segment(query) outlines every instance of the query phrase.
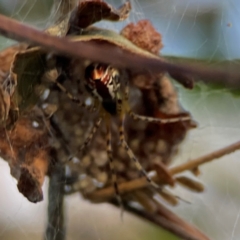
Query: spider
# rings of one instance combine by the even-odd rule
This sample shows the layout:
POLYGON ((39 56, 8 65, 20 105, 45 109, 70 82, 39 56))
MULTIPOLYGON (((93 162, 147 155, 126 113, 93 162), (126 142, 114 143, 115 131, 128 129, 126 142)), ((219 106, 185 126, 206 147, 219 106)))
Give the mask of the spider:
MULTIPOLYGON (((136 167, 146 179, 154 188, 159 189, 160 187, 154 182, 151 179, 129 146, 126 140, 124 130, 124 124, 125 116, 128 115, 135 120, 139 120, 147 122, 164 123, 169 123, 181 121, 186 121, 191 120, 189 116, 180 117, 168 119, 162 119, 138 115, 132 111, 128 101, 129 89, 127 76, 121 73, 118 69, 106 64, 100 63, 91 63, 85 68, 84 79, 84 84, 87 91, 94 99, 94 107, 98 106, 99 114, 89 134, 80 148, 79 151, 83 151, 89 144, 93 138, 94 135, 101 125, 103 121, 105 122, 107 131, 106 140, 106 149, 109 161, 109 164, 116 196, 119 202, 121 203, 120 193, 117 182, 117 178, 113 162, 114 162, 111 139, 112 141, 111 130, 111 121, 112 117, 118 117, 120 121, 119 128, 119 136, 120 144, 125 150, 129 158, 134 162, 136 167)), ((68 97, 72 101, 76 103, 81 107, 87 108, 89 110, 93 110, 93 108, 88 106, 78 98, 73 95, 56 79, 55 83, 68 97)), ((73 159, 72 155, 69 160, 73 159)))

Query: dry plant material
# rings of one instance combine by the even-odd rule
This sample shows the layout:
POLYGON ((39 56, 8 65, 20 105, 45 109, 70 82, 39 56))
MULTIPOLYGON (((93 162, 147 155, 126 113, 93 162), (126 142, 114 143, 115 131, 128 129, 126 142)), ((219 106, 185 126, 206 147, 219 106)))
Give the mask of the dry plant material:
POLYGON ((163 205, 153 200, 152 203, 157 205, 157 211, 153 214, 143 210, 135 208, 130 205, 125 204, 125 208, 130 212, 131 212, 139 217, 141 217, 145 220, 149 220, 150 222, 162 227, 167 230, 171 232, 182 239, 191 240, 211 240, 207 236, 195 227, 185 221, 172 212, 163 205))
POLYGON ((84 42, 72 43, 65 38, 60 38, 46 34, 48 33, 41 32, 35 29, 4 16, 0 14, 0 33, 4 36, 19 41, 25 41, 32 44, 36 44, 45 48, 50 51, 54 51, 61 54, 78 58, 90 59, 97 62, 111 63, 119 67, 137 69, 145 72, 150 71, 156 73, 164 71, 178 73, 184 72, 188 75, 193 76, 207 83, 220 83, 227 84, 228 87, 239 87, 239 76, 238 66, 228 71, 228 69, 210 67, 202 64, 196 64, 188 63, 182 64, 180 63, 176 64, 156 58, 157 59, 151 59, 138 56, 125 51, 121 51, 113 46, 104 46, 99 49, 99 45, 89 42, 84 42))
POLYGON ((169 185, 173 187, 175 184, 175 180, 171 175, 167 167, 162 161, 159 161, 154 164, 153 168, 157 173, 157 175, 162 183, 169 185))
MULTIPOLYGON (((0 29, 5 35, 26 40, 34 44, 38 44, 43 47, 30 46, 26 49, 17 49, 18 54, 9 54, 9 62, 12 66, 8 68, 3 67, 17 83, 14 94, 8 96, 8 101, 2 93, 1 100, 1 113, 6 119, 8 109, 19 109, 19 116, 11 130, 7 130, 4 126, 0 129, 1 139, 0 144, 1 156, 9 162, 12 174, 18 181, 18 190, 32 202, 37 202, 43 199, 41 187, 46 174, 51 174, 50 162, 51 158, 63 171, 62 166, 67 168, 67 176, 60 176, 65 184, 65 194, 78 191, 87 199, 93 202, 110 201, 115 195, 112 185, 111 172, 108 165, 109 159, 106 152, 106 132, 103 127, 96 133, 91 144, 79 152, 79 148, 84 142, 88 133, 87 128, 96 124, 98 113, 76 106, 91 101, 82 81, 85 71, 91 60, 102 63, 111 63, 114 67, 118 66, 120 74, 125 77, 129 83, 130 93, 129 102, 130 106, 136 113, 157 119, 166 119, 177 118, 186 120, 166 124, 150 122, 136 121, 128 117, 125 122, 125 129, 129 146, 147 172, 156 171, 153 179, 163 186, 168 185, 173 186, 179 183, 192 190, 199 192, 203 191, 203 184, 185 177, 175 177, 174 175, 185 170, 196 170, 205 160, 190 162, 177 167, 169 167, 178 148, 188 131, 196 126, 189 113, 183 110, 179 102, 177 93, 166 73, 167 72, 188 88, 193 88, 193 83, 189 74, 207 76, 205 71, 193 69, 187 66, 181 67, 169 63, 157 54, 162 45, 160 36, 148 20, 143 20, 137 23, 128 25, 120 35, 112 31, 91 27, 93 23, 102 20, 120 21, 126 19, 131 8, 129 1, 117 9, 101 1, 96 0, 80 1, 72 13, 62 20, 58 24, 42 33, 4 17, 0 16, 0 29), (49 96, 44 99, 40 97, 45 90, 50 90, 49 96), (49 35, 64 36, 68 34, 67 38, 59 38, 49 35), (56 53, 65 53, 66 57, 61 56, 56 53), (73 155, 72 162, 66 161, 73 155), (143 33, 150 37, 144 39, 143 33), (36 105, 33 112, 28 111, 36 105), (56 51, 50 53, 46 49, 56 51), (5 29, 4 22, 9 29, 5 29), (27 31, 22 34, 24 28, 27 31), (72 103, 69 98, 76 103, 72 103)), ((145 178, 139 178, 139 172, 115 139, 112 142, 114 158, 114 167, 119 185, 120 193, 128 209, 131 201, 137 201, 143 208, 142 215, 153 222, 160 225, 186 239, 208 239, 206 236, 170 212, 153 198, 156 192, 150 187, 145 178)), ((173 206, 178 203, 178 197, 163 188, 156 193, 173 206)), ((118 136, 118 119, 112 121, 112 136, 118 136)), ((211 78, 219 76, 219 72, 207 71, 211 78)), ((219 156, 213 153, 212 157, 219 156)))
POLYGON ((15 55, 18 51, 25 50, 27 46, 25 45, 27 44, 19 44, 17 45, 11 46, 7 48, 0 52, 0 66, 1 72, 5 73, 5 74, 9 73, 11 66, 12 63, 15 55))
MULTIPOLYGON (((188 130, 196 126, 194 122, 190 120, 185 122, 172 123, 168 125, 160 124, 137 122, 127 119, 126 123, 129 145, 134 151, 146 170, 150 171, 157 169, 158 175, 162 178, 164 183, 173 185, 175 181, 171 176, 165 164, 170 164, 172 157, 177 151, 178 146, 184 138, 188 130)), ((149 76, 144 74, 139 75, 133 71, 129 71, 131 85, 130 90, 132 97, 130 95, 130 103, 134 106, 134 110, 138 113, 145 115, 160 118, 185 117, 190 115, 183 110, 179 104, 177 94, 175 89, 168 78, 162 73, 158 75, 153 74, 149 76)), ((111 173, 109 172, 108 159, 105 149, 105 132, 102 128, 95 136, 94 141, 83 153, 76 154, 76 163, 69 163, 70 171, 67 182, 67 193, 69 194, 73 192, 80 191, 85 197, 93 202, 104 201, 107 199, 100 199, 95 195, 97 188, 104 192, 104 187, 112 186, 111 173)), ((92 124, 96 121, 96 116, 81 108, 77 109, 70 103, 66 96, 60 92, 52 92, 47 100, 53 103, 57 103, 59 107, 57 112, 53 115, 53 120, 58 126, 61 131, 62 137, 73 153, 77 153, 78 148, 83 142, 86 135, 86 127, 92 124)), ((82 35, 71 38, 77 41, 87 41, 92 40, 106 42, 106 44, 114 44, 121 49, 128 49, 139 54, 150 54, 137 49, 130 43, 109 31, 93 28, 89 28, 81 31, 82 35)), ((127 186, 129 180, 137 178, 139 174, 135 167, 127 158, 126 154, 123 149, 119 148, 117 140, 113 142, 115 169, 117 174, 118 182, 124 182, 127 186)), ((149 185, 146 188, 136 192, 132 189, 132 193, 122 196, 125 201, 135 200, 142 205, 146 211, 150 211, 155 216, 157 207, 155 203, 151 204, 152 199, 156 191, 149 191, 149 185)), ((165 190, 158 192, 160 196, 171 205, 175 205, 179 202, 174 194, 165 190)), ((70 65, 70 69, 67 70, 73 75, 80 76, 83 70, 78 68, 81 61, 74 60, 70 65)), ((70 80, 65 80, 64 87, 70 92, 76 92, 78 85, 76 81, 70 80)), ((62 151, 61 144, 57 149, 58 159, 67 159, 66 151, 62 151)), ((117 121, 113 126, 113 135, 117 136, 117 121)), ((85 96, 78 96, 84 101, 85 96)), ((115 195, 113 190, 111 198, 115 195)))
MULTIPOLYGON (((44 116, 39 109, 32 110, 26 115, 20 117, 13 128, 16 119, 14 120, 12 115, 16 107, 13 100, 14 96, 13 95, 16 91, 16 83, 11 83, 9 76, 11 72, 12 64, 16 54, 26 49, 28 45, 24 44, 19 44, 14 46, 13 46, 6 49, 0 53, 0 71, 4 73, 1 77, 1 93, 4 97, 1 101, 1 105, 5 106, 4 111, 2 111, 3 107, 1 107, 1 116, 4 120, 0 128, 0 136, 1 134, 0 143, 0 156, 4 159, 8 161, 11 171, 12 176, 16 178, 18 182, 17 185, 19 191, 30 201, 35 203, 40 201, 43 199, 42 186, 45 176, 48 171, 50 159, 50 152, 48 132, 46 124, 48 122, 44 120, 44 116), (8 131, 7 126, 10 126, 8 131)), ((14 82, 15 78, 11 80, 14 82)))
POLYGON ((85 0, 87 1, 79 1, 76 8, 72 11, 69 23, 69 33, 80 32, 82 28, 83 29, 95 23, 96 22, 103 20, 118 21, 122 21, 126 19, 129 15, 131 8, 130 2, 128 1, 127 1, 121 6, 117 9, 114 8, 110 5, 103 1, 97 0, 94 1, 90 0, 85 0))
POLYGON ((33 108, 37 103, 44 90, 47 88, 45 78, 44 80, 44 75, 47 71, 47 65, 46 52, 42 51, 37 47, 35 47, 23 51, 19 51, 15 56, 13 63, 12 61, 11 74, 12 78, 16 79, 17 85, 16 91, 14 93, 13 97, 14 103, 19 109, 21 114, 24 110, 33 108))
POLYGON ((124 36, 124 37, 128 39, 137 46, 150 52, 157 55, 159 54, 159 52, 162 48, 163 47, 161 34, 156 31, 149 20, 139 20, 136 24, 131 23, 129 24, 121 30, 120 34, 124 36))
POLYGON ((10 126, 12 120, 10 120, 11 116, 11 110, 14 110, 14 105, 12 100, 12 96, 15 90, 16 84, 16 83, 15 79, 12 79, 8 76, 10 76, 10 69, 16 53, 21 50, 26 49, 26 45, 24 44, 19 44, 14 46, 13 46, 6 49, 1 52, 0 53, 0 125, 3 126, 10 126), (10 119, 9 117, 8 119, 9 115, 10 113, 10 119))
POLYGON ((204 191, 204 187, 203 184, 200 183, 192 179, 188 178, 184 176, 180 176, 176 177, 176 179, 177 182, 190 190, 194 191, 195 192, 202 192, 204 191))
MULTIPOLYGON (((192 171, 192 169, 197 168, 203 164, 204 164, 222 157, 223 156, 234 152, 240 149, 240 143, 239 141, 235 143, 221 149, 217 150, 199 158, 191 160, 187 162, 174 167, 169 167, 169 172, 171 176, 172 176, 176 175, 185 171, 192 171)), ((144 188, 149 185, 148 184, 145 178, 140 178, 125 183, 121 183, 119 187, 121 193, 127 193, 144 188)), ((110 198, 111 199, 114 195, 114 188, 110 187, 95 192, 88 195, 88 198, 90 198, 94 201, 105 201, 110 198)), ((157 182, 162 183, 162 179, 157 176, 153 176, 153 180, 157 182)), ((203 187, 201 183, 197 183, 197 185, 196 185, 198 189, 203 189, 203 187)), ((191 183, 191 186, 195 185, 191 183)), ((198 191, 201 192, 202 190, 198 191)), ((186 184, 186 179, 185 182, 186 184)))
MULTIPOLYGON (((152 53, 156 55, 158 55, 163 46, 162 41, 162 37, 154 28, 149 20, 141 20, 135 24, 131 23, 126 26, 121 32, 121 35, 128 39, 132 42, 137 46, 152 53)), ((192 76, 184 73, 185 72, 176 71, 172 70, 174 71, 169 71, 170 76, 176 80, 185 87, 191 89, 194 87, 194 80, 192 76)), ((147 78, 151 78, 151 76, 147 76, 147 78)))
POLYGON ((17 186, 19 191, 30 201, 35 203, 41 201, 43 197, 42 189, 41 188, 43 184, 45 176, 48 171, 50 160, 50 150, 48 137, 48 133, 47 128, 41 118, 37 114, 32 112, 27 115, 27 116, 19 118, 13 130, 8 131, 4 128, 0 128, 0 143, 1 151, 0 156, 4 159, 8 161, 11 171, 12 176, 16 178, 18 182, 17 186))

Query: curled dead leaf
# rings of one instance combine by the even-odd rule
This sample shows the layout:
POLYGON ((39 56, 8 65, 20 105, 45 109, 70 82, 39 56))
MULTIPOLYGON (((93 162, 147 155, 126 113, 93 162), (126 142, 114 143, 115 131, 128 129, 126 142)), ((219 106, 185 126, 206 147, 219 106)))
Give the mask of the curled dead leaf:
POLYGON ((137 22, 136 24, 132 23, 129 24, 121 30, 120 34, 129 40, 137 46, 156 55, 158 55, 163 46, 161 34, 156 31, 149 20, 144 19, 137 22))
POLYGON ((79 33, 80 30, 85 28, 95 23, 96 22, 103 20, 118 21, 122 21, 126 19, 130 13, 131 7, 130 1, 126 1, 123 5, 116 9, 110 5, 103 1, 97 0, 89 0, 85 1, 79 1, 77 6, 72 12, 69 23, 69 30, 68 34, 75 32, 79 33))
POLYGON ((41 121, 41 117, 38 117, 32 113, 27 116, 23 116, 19 118, 15 125, 14 129, 8 131, 4 128, 0 128, 0 150, 1 148, 0 156, 4 159, 8 161, 11 171, 12 176, 16 178, 18 182, 17 186, 19 190, 29 201, 33 202, 37 202, 43 200, 43 195, 41 187, 44 181, 44 178, 48 171, 49 166, 50 162, 50 149, 48 137, 48 131, 45 123, 41 121))

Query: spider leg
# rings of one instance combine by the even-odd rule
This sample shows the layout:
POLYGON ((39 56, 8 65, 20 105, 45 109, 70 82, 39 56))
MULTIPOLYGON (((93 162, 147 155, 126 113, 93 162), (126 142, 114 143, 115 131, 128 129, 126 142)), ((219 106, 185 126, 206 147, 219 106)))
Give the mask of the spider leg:
POLYGON ((90 105, 90 106, 87 105, 82 101, 71 93, 59 82, 58 83, 58 78, 56 79, 52 79, 52 82, 55 83, 60 90, 73 102, 77 104, 77 105, 86 109, 90 111, 94 111, 95 109, 95 107, 90 105))
POLYGON ((81 151, 85 148, 87 147, 91 140, 92 140, 93 136, 96 132, 100 126, 102 121, 102 117, 100 117, 94 124, 94 125, 91 130, 88 136, 81 147, 80 150, 81 151))
MULTIPOLYGON (((94 125, 90 131, 87 137, 82 145, 78 150, 77 152, 81 152, 88 146, 92 139, 94 135, 100 126, 102 121, 102 117, 101 117, 99 118, 98 118, 96 122, 95 121, 94 125)), ((72 160, 74 156, 70 156, 69 159, 70 162, 72 160)))
MULTIPOLYGON (((120 143, 122 147, 126 150, 127 154, 132 161, 134 162, 136 167, 146 179, 154 188, 158 189, 161 187, 154 182, 150 179, 147 173, 131 149, 128 145, 125 138, 124 133, 124 109, 122 109, 123 103, 121 97, 117 95, 117 107, 118 113, 120 116, 120 120, 119 133, 120 143)), ((125 94, 125 99, 124 99, 125 101, 128 96, 128 87, 126 84, 124 96, 125 94)))
POLYGON ((117 181, 117 175, 114 166, 114 162, 112 152, 111 135, 110 122, 108 118, 107 125, 107 154, 109 159, 109 163, 111 175, 114 188, 116 196, 116 198, 118 202, 122 209, 123 211, 123 205, 122 200, 120 195, 118 186, 117 181))
POLYGON ((133 119, 134 120, 139 120, 147 122, 162 123, 164 124, 169 123, 184 121, 188 121, 191 120, 191 117, 189 116, 176 117, 174 118, 162 119, 158 118, 150 117, 139 115, 135 113, 131 110, 128 111, 129 117, 130 115, 133 119))
POLYGON ((125 138, 124 133, 124 118, 122 118, 121 121, 119 128, 119 134, 120 142, 121 146, 125 149, 130 159, 134 162, 136 167, 146 179, 153 187, 158 189, 161 187, 151 180, 151 179, 148 175, 144 168, 143 168, 141 164, 137 158, 134 154, 130 147, 128 145, 125 138))
MULTIPOLYGON (((172 118, 164 119, 157 118, 145 116, 140 115, 135 113, 131 110, 129 106, 127 106, 127 114, 128 112, 129 116, 133 118, 133 120, 139 120, 147 122, 162 123, 164 124, 169 123, 184 121, 188 121, 192 119, 191 118, 190 116, 185 116, 172 118)), ((128 81, 125 82, 124 91, 124 99, 126 103, 128 102, 129 90, 128 81)))

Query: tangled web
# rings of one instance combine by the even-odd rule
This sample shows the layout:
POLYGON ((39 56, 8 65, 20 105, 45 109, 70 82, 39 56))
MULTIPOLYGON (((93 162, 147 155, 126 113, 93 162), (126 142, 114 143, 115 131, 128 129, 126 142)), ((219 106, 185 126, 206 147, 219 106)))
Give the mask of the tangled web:
MULTIPOLYGON (((124 22, 117 23, 107 22, 102 22, 96 25, 109 29, 119 30, 128 23, 137 21, 146 18, 150 20, 158 31, 162 34, 164 47, 160 52, 164 55, 204 59, 205 63, 213 62, 217 64, 223 64, 226 59, 235 63, 240 56, 240 49, 236 47, 239 43, 240 35, 238 20, 240 9, 240 4, 233 0, 227 1, 191 1, 187 0, 181 1, 145 1, 133 0, 132 5, 132 12, 129 18, 124 22)), ((240 178, 238 173, 240 152, 235 153, 224 157, 219 161, 202 166, 200 179, 205 185, 205 192, 201 194, 195 194, 177 187, 173 192, 191 204, 182 202, 176 207, 171 207, 173 211, 181 216, 189 222, 193 223, 208 235, 210 239, 223 240, 229 239, 236 240, 240 238, 239 221, 240 209, 238 189, 240 178)), ((235 142, 240 139, 240 101, 238 89, 230 90, 202 84, 197 84, 193 90, 187 90, 178 85, 179 97, 182 106, 189 111, 198 124, 197 128, 190 131, 174 158, 174 163, 180 163, 214 151, 235 142)), ((104 204, 94 205, 79 199, 79 193, 66 197, 68 239, 111 239, 119 235, 128 239, 160 238, 169 239, 164 234, 143 222, 125 213, 122 224, 119 211, 104 204)), ((1 160, 1 201, 0 233, 1 239, 42 239, 45 225, 47 204, 47 189, 48 181, 45 179, 44 190, 45 200, 37 205, 28 202, 16 189, 16 183, 9 173, 9 166, 1 160)), ((22 1, 6 0, 0 2, 0 12, 24 22, 30 23, 42 29, 50 25, 58 13, 58 9, 50 11, 51 1, 26 0, 22 1)), ((13 42, 1 37, 0 47, 4 48, 13 42)), ((120 2, 108 1, 111 5, 118 6, 120 2)))

